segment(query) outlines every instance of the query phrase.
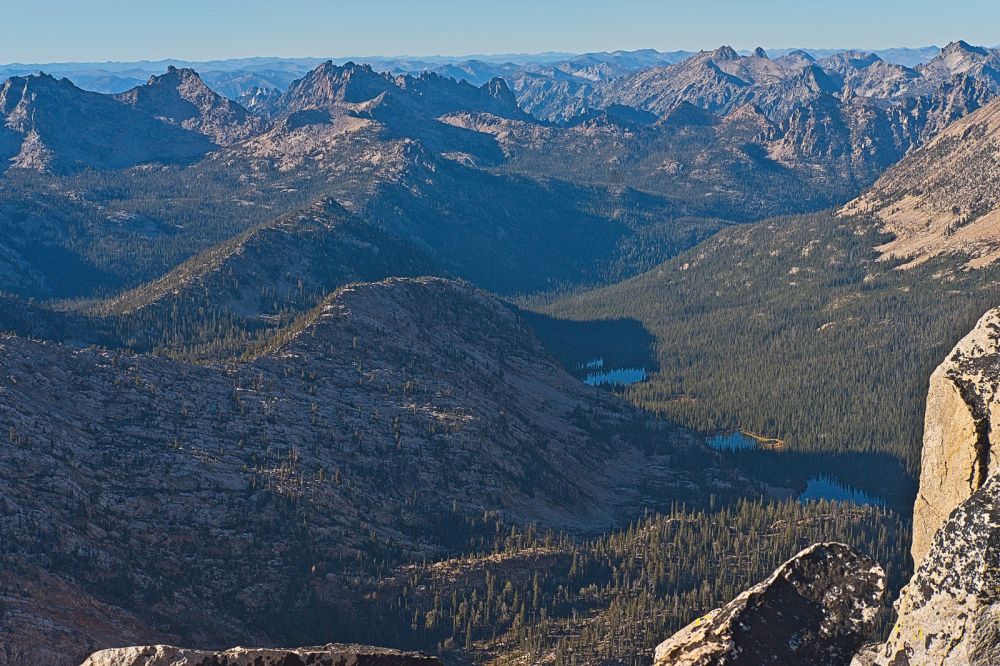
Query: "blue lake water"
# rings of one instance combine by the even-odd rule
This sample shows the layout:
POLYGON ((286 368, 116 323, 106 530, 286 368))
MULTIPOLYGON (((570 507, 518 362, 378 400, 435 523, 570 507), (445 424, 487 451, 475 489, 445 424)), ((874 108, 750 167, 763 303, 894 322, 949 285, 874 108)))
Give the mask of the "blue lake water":
POLYGON ((748 436, 741 432, 732 432, 713 435, 708 440, 708 445, 713 449, 719 451, 746 451, 758 448, 758 440, 748 436))
POLYGON ((846 486, 830 476, 820 475, 810 478, 805 491, 799 495, 799 501, 832 500, 850 502, 861 505, 870 505, 885 506, 885 501, 880 498, 871 496, 863 491, 846 486))
POLYGON ((647 377, 647 373, 645 368, 622 368, 593 373, 588 373, 584 379, 584 383, 591 386, 610 385, 619 386, 632 384, 645 381, 647 377))
MULTIPOLYGON (((754 438, 739 431, 711 435, 706 440, 708 446, 722 454, 724 458, 751 476, 778 490, 786 489, 801 502, 824 500, 844 501, 860 505, 888 506, 887 497, 899 495, 892 490, 906 484, 904 478, 896 479, 886 475, 882 478, 868 478, 879 475, 878 468, 886 468, 885 461, 864 458, 864 454, 849 455, 813 454, 769 449, 754 438), (845 478, 880 491, 863 490, 850 483, 845 482, 845 478)), ((889 474, 898 473, 893 466, 886 469, 889 474)), ((903 499, 892 503, 906 505, 907 500, 903 499)))

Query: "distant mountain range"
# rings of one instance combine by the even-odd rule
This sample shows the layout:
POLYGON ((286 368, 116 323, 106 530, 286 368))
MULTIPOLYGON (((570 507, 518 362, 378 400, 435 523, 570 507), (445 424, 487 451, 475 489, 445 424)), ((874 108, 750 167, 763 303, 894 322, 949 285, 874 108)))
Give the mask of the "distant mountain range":
POLYGON ((955 41, 916 69, 890 63, 871 53, 841 53, 819 60, 801 50, 775 56, 760 49, 743 56, 729 46, 623 74, 624 68, 679 56, 654 52, 590 56, 521 68, 478 84, 439 73, 392 74, 366 64, 322 62, 281 89, 258 89, 238 102, 218 93, 193 69, 172 67, 119 94, 99 94, 47 74, 11 77, 0 88, 0 167, 11 181, 0 194, 1 250, 8 260, 0 269, 0 287, 22 296, 71 297, 101 295, 135 287, 234 237, 326 197, 390 234, 413 244, 413 251, 445 272, 501 293, 528 292, 569 284, 592 284, 635 275, 729 224, 844 205, 914 148, 933 138, 942 128, 1000 95, 1000 52, 955 41), (40 188, 27 173, 76 178, 40 188), (554 260, 549 249, 555 245, 568 250, 554 260), (116 172, 130 168, 126 187, 116 172))
MULTIPOLYGON (((328 59, 324 58, 254 57, 205 61, 164 59, 155 61, 19 63, 0 64, 0 79, 44 72, 59 78, 68 77, 82 88, 96 92, 119 93, 141 84, 151 76, 159 74, 169 67, 194 69, 200 72, 206 83, 221 94, 234 99, 256 87, 284 89, 295 79, 328 59)), ((508 74, 519 68, 592 66, 597 70, 621 73, 679 62, 695 54, 692 50, 663 52, 652 49, 577 54, 558 52, 531 54, 487 54, 460 56, 362 56, 334 58, 336 64, 355 62, 368 64, 378 71, 413 74, 430 71, 480 84, 498 75, 508 74)), ((936 45, 916 48, 894 48, 871 51, 887 62, 912 67, 930 60, 941 50, 936 45)), ((799 50, 804 50, 817 60, 853 49, 773 49, 775 57, 799 50)))

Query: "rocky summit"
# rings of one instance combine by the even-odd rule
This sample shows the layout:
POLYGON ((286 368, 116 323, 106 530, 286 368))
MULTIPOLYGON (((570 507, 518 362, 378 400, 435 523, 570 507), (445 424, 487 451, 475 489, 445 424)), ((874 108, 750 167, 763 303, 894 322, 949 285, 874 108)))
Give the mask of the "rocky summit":
POLYGON ((915 563, 919 564, 932 544, 935 534, 955 508, 970 497, 985 484, 987 478, 1000 473, 1000 454, 994 441, 1000 407, 997 403, 997 390, 1000 385, 1000 310, 992 310, 983 316, 971 333, 961 340, 931 377, 927 402, 919 490, 914 509, 912 554, 915 563))
POLYGON ((885 591, 885 574, 879 565, 843 544, 825 543, 809 547, 781 566, 770 578, 746 591, 728 604, 699 618, 656 648, 654 666, 750 666, 804 664, 847 665, 872 628, 885 591))
POLYGON ((246 648, 239 647, 221 651, 194 650, 162 645, 120 648, 101 650, 91 655, 81 666, 441 666, 441 659, 426 654, 365 646, 329 644, 322 646, 287 649, 246 648))

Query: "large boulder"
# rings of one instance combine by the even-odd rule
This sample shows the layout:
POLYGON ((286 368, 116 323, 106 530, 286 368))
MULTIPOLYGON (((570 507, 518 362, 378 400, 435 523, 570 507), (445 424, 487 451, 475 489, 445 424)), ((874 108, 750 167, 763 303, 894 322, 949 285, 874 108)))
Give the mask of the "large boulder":
POLYGON ((877 563, 841 543, 820 543, 807 548, 778 568, 770 578, 743 593, 727 605, 696 620, 656 648, 654 666, 749 666, 807 664, 830 666, 847 665, 874 625, 886 588, 884 572, 877 563))
POLYGON ((914 507, 912 554, 917 567, 932 544, 935 534, 953 510, 981 487, 988 477, 1000 471, 1000 459, 991 440, 994 426, 1000 419, 1000 407, 997 403, 998 386, 1000 382, 1000 309, 994 309, 983 316, 973 331, 958 344, 931 377, 926 410, 919 492, 914 507))
POLYGON ((421 653, 405 652, 384 648, 353 645, 329 644, 324 646, 289 649, 249 648, 238 647, 223 651, 202 651, 163 645, 141 646, 100 650, 90 656, 82 666, 319 666, 441 666, 441 661, 436 657, 421 653))
MULTIPOLYGON (((877 651, 874 663, 885 666, 917 666, 925 664, 940 666, 997 666, 1000 662, 1000 476, 991 476, 982 487, 956 509, 935 536, 933 543, 910 582, 902 591, 898 603, 898 619, 886 644, 877 651)), ((871 663, 859 658, 858 663, 871 663)))

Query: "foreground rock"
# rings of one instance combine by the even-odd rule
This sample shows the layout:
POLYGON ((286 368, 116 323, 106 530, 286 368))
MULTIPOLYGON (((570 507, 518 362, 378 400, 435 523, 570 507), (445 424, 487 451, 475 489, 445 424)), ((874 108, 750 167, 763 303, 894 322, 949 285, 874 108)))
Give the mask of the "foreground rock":
POLYGON ((1000 366, 998 339, 1000 335, 1000 309, 988 312, 932 376, 927 406, 920 486, 914 512, 913 556, 918 568, 897 602, 898 618, 886 644, 866 647, 855 659, 855 666, 915 666, 928 663, 940 666, 993 666, 1000 663, 1000 471, 992 440, 1000 366))
POLYGON ((908 585, 902 590, 898 605, 899 617, 887 643, 878 652, 874 663, 886 666, 905 666, 925 664, 944 666, 994 666, 1000 663, 1000 476, 992 476, 984 486, 952 513, 945 525, 938 531, 931 548, 908 585))
POLYGON ((303 666, 307 664, 318 666, 433 666, 442 664, 439 659, 422 653, 408 652, 366 646, 330 644, 323 646, 288 649, 258 649, 238 647, 219 652, 194 650, 162 645, 121 648, 102 650, 93 654, 84 662, 83 666, 277 666, 303 666))
POLYGON ((997 387, 1000 382, 1000 309, 995 309, 983 316, 973 331, 957 345, 946 360, 931 376, 926 412, 919 493, 915 502, 912 555, 918 566, 931 545, 937 531, 956 507, 975 493, 985 482, 988 477, 1000 472, 1000 456, 994 454, 991 436, 1000 413, 996 404, 997 387))
POLYGON ((885 592, 885 575, 879 565, 843 544, 825 543, 812 545, 781 566, 769 579, 746 591, 727 605, 700 618, 657 647, 654 662, 655 666, 717 666, 743 664, 812 664, 830 666, 848 663, 872 627, 885 592))

